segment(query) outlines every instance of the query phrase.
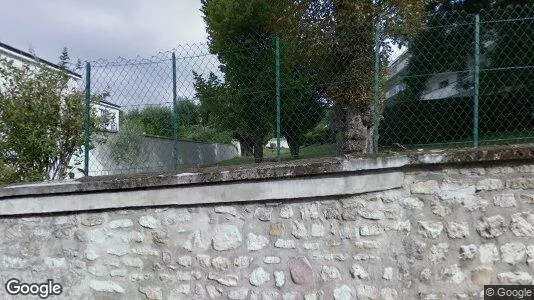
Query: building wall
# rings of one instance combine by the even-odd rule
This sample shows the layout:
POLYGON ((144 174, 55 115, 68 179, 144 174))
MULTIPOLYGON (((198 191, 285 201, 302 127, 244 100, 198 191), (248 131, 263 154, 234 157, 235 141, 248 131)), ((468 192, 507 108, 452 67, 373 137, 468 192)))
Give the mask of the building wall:
MULTIPOLYGON (((533 284, 534 255, 534 163, 523 162, 460 166, 438 165, 405 169, 403 180, 397 188, 367 193, 294 200, 151 207, 152 199, 146 199, 147 207, 138 209, 122 208, 102 211, 2 217, 0 223, 0 282, 5 282, 10 278, 18 278, 25 282, 43 282, 50 278, 63 285, 64 291, 57 299, 481 299, 483 284, 533 284)), ((116 202, 118 195, 114 191, 100 196, 116 202)), ((373 174, 380 177, 399 170, 392 169, 373 174)))
POLYGON ((458 93, 458 89, 457 85, 458 79, 458 75, 455 73, 446 73, 432 76, 428 81, 426 87, 425 91, 422 98, 424 100, 434 100, 443 99, 456 96, 458 93), (447 82, 447 85, 443 87, 439 85, 444 81, 447 82))
MULTIPOLYGON (((429 78, 426 83, 426 87, 421 100, 436 100, 454 97, 464 97, 470 95, 472 92, 462 87, 463 84, 459 77, 460 74, 456 72, 452 72, 448 73, 439 73, 435 74, 429 78), (448 85, 444 87, 440 87, 440 83, 446 80, 448 81, 448 85)), ((400 56, 391 64, 386 84, 386 99, 390 99, 390 103, 400 91, 404 90, 403 80, 406 73, 410 57, 407 52, 400 56)), ((465 76, 467 72, 463 71, 461 74, 465 76)))
MULTIPOLYGON (((275 145, 274 148, 276 149, 277 142, 277 138, 272 138, 266 143, 265 147, 269 148, 272 146, 270 145, 275 145)), ((287 141, 283 136, 280 140, 280 147, 282 148, 289 149, 289 146, 287 141)))
POLYGON ((102 124, 102 129, 111 132, 118 132, 120 129, 120 110, 116 107, 102 103, 98 103, 96 104, 92 104, 93 109, 98 117, 105 117, 107 120, 106 124, 102 124))

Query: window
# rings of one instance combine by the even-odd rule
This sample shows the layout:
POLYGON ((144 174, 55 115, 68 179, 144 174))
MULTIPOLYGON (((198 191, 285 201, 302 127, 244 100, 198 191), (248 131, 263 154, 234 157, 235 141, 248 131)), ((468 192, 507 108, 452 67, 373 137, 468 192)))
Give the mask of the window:
POLYGON ((444 80, 439 83, 439 87, 440 89, 443 88, 447 87, 449 84, 449 80, 444 80))

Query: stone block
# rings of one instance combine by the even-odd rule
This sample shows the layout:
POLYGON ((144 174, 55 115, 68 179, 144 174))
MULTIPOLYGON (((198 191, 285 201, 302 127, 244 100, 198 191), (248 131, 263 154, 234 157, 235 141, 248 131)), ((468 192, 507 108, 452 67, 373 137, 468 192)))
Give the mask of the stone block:
POLYGON ((159 222, 157 219, 152 216, 148 215, 144 215, 146 216, 141 216, 139 220, 139 224, 145 228, 154 229, 158 228, 160 223, 159 222))
POLYGON ((479 255, 481 263, 486 264, 492 264, 496 262, 500 261, 500 257, 499 252, 496 245, 492 243, 486 243, 488 244, 484 244, 480 245, 479 250, 479 255))
POLYGON ((212 240, 212 245, 215 250, 219 251, 223 251, 235 249, 239 247, 242 243, 242 237, 240 232, 236 225, 232 225, 227 224, 223 225, 218 225, 215 230, 215 233, 212 240))
POLYGON ((484 217, 478 220, 476 225, 476 229, 479 234, 483 237, 488 239, 495 238, 503 234, 507 229, 507 225, 504 218, 499 215, 493 215, 495 216, 484 217))
POLYGON ((490 178, 486 178, 481 180, 476 183, 476 190, 479 191, 485 191, 498 190, 503 188, 504 186, 503 182, 499 179, 490 178))
POLYGON ((441 233, 443 229, 443 223, 438 221, 420 221, 418 222, 419 226, 419 233, 423 236, 427 238, 431 238, 434 239, 438 238, 441 233))
POLYGON ((459 223, 457 222, 447 222, 446 225, 447 235, 448 233, 449 238, 454 239, 458 239, 465 238, 469 237, 469 230, 468 223, 466 222, 459 223))
POLYGON ((513 233, 519 237, 534 237, 534 214, 530 212, 524 212, 520 213, 512 214, 510 228, 513 233))
POLYGON ((290 270, 290 274, 292 279, 295 284, 302 285, 312 283, 315 279, 315 275, 313 270, 307 258, 302 256, 301 257, 297 257, 289 260, 288 265, 290 270))
POLYGON ((257 267, 259 268, 254 269, 251 274, 250 273, 249 280, 250 284, 254 285, 255 286, 260 286, 269 281, 270 281, 270 273, 266 272, 262 267, 257 267))
POLYGON ((417 182, 412 184, 410 188, 411 188, 411 193, 416 194, 434 194, 438 193, 440 189, 439 186, 438 182, 435 180, 429 180, 427 181, 417 182))
POLYGON ((526 262, 526 248, 524 244, 523 243, 515 242, 510 242, 512 243, 507 243, 501 246, 502 260, 504 262, 513 265, 526 262))

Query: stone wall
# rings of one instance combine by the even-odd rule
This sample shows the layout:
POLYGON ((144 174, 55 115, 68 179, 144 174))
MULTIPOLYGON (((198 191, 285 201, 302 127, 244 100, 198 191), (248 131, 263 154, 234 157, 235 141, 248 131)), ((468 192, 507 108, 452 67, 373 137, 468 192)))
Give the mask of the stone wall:
MULTIPOLYGON (((2 217, 0 224, 0 283, 14 277, 26 282, 45 282, 48 278, 62 284, 64 291, 59 299, 335 299, 481 299, 483 284, 533 284, 534 262, 534 164, 522 162, 464 166, 435 165, 404 169, 404 185, 400 188, 364 194, 284 201, 276 201, 131 209, 121 209, 60 214, 2 217)), ((5 299, 6 293, 3 289, 0 297, 5 299)))

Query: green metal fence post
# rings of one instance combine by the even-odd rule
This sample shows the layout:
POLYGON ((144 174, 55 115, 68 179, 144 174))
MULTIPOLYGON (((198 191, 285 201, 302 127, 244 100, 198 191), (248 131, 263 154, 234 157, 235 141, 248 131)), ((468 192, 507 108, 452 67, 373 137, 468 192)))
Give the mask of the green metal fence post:
POLYGON ((89 150, 90 146, 91 124, 91 66, 89 62, 86 62, 86 71, 85 100, 84 123, 84 176, 89 176, 89 150))
POLYGON ((275 61, 276 67, 276 126, 277 148, 277 159, 278 163, 282 163, 281 152, 281 103, 280 90, 281 86, 280 73, 280 41, 278 35, 275 40, 276 54, 276 63, 275 61))
POLYGON ((179 168, 178 149, 179 127, 178 104, 177 99, 176 64, 176 56, 174 52, 172 54, 172 69, 173 91, 173 138, 174 142, 173 147, 173 167, 176 172, 179 168))
POLYGON ((376 24, 375 35, 375 53, 374 61, 375 59, 374 72, 374 90, 373 113, 373 153, 377 153, 379 149, 378 145, 379 137, 378 128, 379 130, 380 106, 380 19, 379 17, 376 24))
POLYGON ((473 115, 473 146, 478 148, 479 142, 479 91, 480 69, 480 15, 476 13, 475 18, 475 32, 474 71, 474 76, 473 115))

